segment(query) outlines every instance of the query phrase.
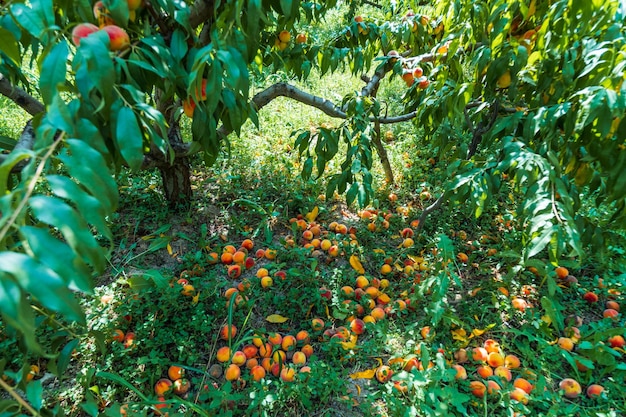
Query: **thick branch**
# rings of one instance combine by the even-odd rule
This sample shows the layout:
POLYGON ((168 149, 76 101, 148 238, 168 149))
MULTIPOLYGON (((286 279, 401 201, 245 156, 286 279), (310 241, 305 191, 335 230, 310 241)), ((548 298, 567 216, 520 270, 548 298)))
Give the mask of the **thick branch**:
POLYGON ((44 105, 22 89, 12 85, 0 72, 0 93, 8 98, 24 109, 28 113, 33 116, 46 110, 45 109, 44 105))
POLYGON ((214 7, 214 1, 210 0, 196 0, 192 6, 189 18, 189 22, 192 28, 196 28, 209 19, 213 11, 214 7))
MULTIPOLYGON (((33 149, 35 140, 35 131, 32 125, 32 118, 26 125, 22 132, 21 137, 17 140, 13 150, 14 151, 22 149, 31 150, 33 149)), ((16 172, 20 171, 27 162, 28 161, 22 161, 13 167, 12 171, 16 172)), ((8 154, 0 154, 0 163, 2 163, 8 158, 8 154)))
POLYGON ((445 193, 442 193, 437 199, 434 203, 424 209, 420 216, 418 220, 417 233, 422 229, 426 219, 429 215, 440 207, 441 207, 445 199, 445 193))

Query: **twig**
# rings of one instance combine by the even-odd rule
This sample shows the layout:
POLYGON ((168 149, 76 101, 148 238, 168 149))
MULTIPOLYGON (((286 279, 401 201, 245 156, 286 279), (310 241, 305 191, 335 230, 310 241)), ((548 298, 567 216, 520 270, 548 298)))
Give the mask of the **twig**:
POLYGON ((31 414, 34 416, 41 416, 38 412, 19 395, 17 393, 14 388, 9 385, 0 377, 0 387, 4 389, 11 396, 23 407, 31 414))
POLYGON ((0 232, 0 241, 4 240, 9 230, 26 205, 35 188, 40 176, 42 175, 47 160, 49 159, 56 148, 62 141, 62 137, 64 136, 64 131, 58 140, 54 141, 42 159, 37 168, 27 187, 26 193, 16 209, 15 209, 5 225, 0 232))

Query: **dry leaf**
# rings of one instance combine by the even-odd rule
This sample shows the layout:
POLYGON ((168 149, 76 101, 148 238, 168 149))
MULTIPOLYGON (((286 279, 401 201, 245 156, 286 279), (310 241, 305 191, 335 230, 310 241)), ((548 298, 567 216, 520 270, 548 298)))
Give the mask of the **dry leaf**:
POLYGON ((496 325, 497 324, 494 323, 490 324, 483 329, 473 329, 472 332, 472 337, 476 337, 480 336, 496 325))
POLYGON ((360 274, 364 274, 366 272, 365 271, 359 258, 357 255, 352 255, 349 259, 350 264, 356 272, 360 274))
POLYGON ((173 251, 171 245, 168 243, 166 247, 167 249, 168 254, 171 256, 173 253, 173 251))
POLYGON ((316 220, 317 217, 319 213, 319 209, 317 206, 313 208, 313 210, 305 215, 306 220, 310 223, 316 220))
POLYGON ((199 300, 200 294, 200 290, 196 295, 192 297, 192 302, 193 304, 197 304, 199 300))
POLYGON ((461 341, 466 342, 468 341, 467 332, 462 328, 458 328, 460 329, 453 330, 451 331, 453 339, 461 341))
POLYGON ((354 373, 350 375, 350 378, 355 379, 372 379, 375 375, 377 367, 373 369, 370 369, 359 372, 354 373))
POLYGON ((267 317, 266 316, 266 320, 271 323, 283 323, 289 320, 289 318, 277 314, 273 314, 267 317))
POLYGON ((356 335, 352 335, 350 338, 350 340, 345 342, 341 342, 343 349, 346 350, 354 349, 356 347, 357 339, 358 341, 358 336, 356 335))

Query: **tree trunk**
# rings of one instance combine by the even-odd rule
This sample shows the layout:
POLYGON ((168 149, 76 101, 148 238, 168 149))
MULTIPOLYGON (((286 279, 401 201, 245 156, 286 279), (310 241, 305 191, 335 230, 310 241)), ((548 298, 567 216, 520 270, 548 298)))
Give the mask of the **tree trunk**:
POLYGON ((380 124, 377 120, 375 123, 375 133, 372 138, 374 144, 384 170, 385 174, 386 181, 388 185, 394 185, 394 176, 389 159, 388 160, 388 155, 384 146, 381 139, 381 133, 380 124))
MULTIPOLYGON (((190 163, 188 157, 176 158, 172 165, 160 165, 159 169, 162 179, 164 194, 170 210, 186 210, 190 207, 193 194, 191 189, 190 172, 190 163)), ((168 139, 173 146, 182 144, 182 140, 178 123, 174 123, 168 133, 168 139)))

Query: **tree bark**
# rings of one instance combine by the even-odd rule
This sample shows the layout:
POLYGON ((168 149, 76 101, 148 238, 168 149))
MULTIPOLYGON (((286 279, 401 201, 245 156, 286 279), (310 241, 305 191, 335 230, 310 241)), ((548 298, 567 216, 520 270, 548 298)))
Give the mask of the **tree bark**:
MULTIPOLYGON (((173 164, 164 164, 159 166, 165 198, 171 210, 180 211, 188 210, 190 208, 193 195, 191 185, 190 176, 191 172, 190 167, 190 162, 188 157, 180 157, 175 160, 173 164)), ((179 123, 175 122, 172 125, 168 133, 168 139, 174 146, 182 144, 182 140, 179 123)))

